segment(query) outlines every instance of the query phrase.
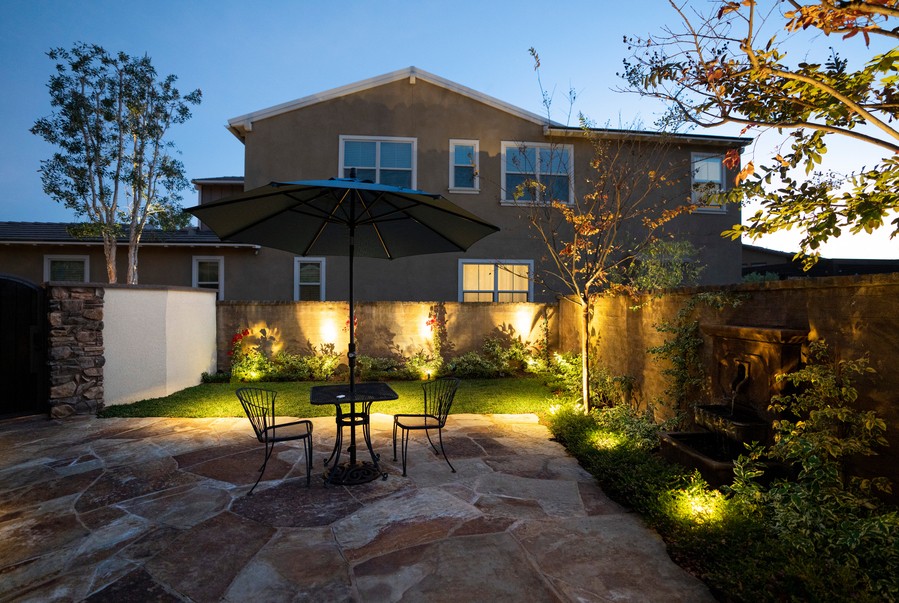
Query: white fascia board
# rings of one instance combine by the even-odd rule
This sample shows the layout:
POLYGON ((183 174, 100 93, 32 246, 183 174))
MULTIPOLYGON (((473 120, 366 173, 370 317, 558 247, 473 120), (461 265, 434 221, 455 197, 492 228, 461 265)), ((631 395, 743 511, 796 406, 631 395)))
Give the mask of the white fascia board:
MULTIPOLYGON (((475 90, 412 66, 311 95, 236 117, 229 120, 227 127, 239 139, 244 140, 246 133, 252 131, 253 122, 268 118, 305 107, 366 90, 407 78, 413 83, 419 79, 457 93, 487 105, 540 125, 547 126, 547 119, 537 114, 515 106, 475 90)), ((549 120, 549 126, 561 127, 558 123, 549 120)))

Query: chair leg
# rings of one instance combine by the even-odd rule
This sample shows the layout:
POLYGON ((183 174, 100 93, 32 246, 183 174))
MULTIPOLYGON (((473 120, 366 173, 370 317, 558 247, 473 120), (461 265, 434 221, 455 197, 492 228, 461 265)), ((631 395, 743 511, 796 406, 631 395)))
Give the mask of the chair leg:
POLYGON ((311 435, 304 439, 306 467, 307 481, 307 488, 310 487, 311 481, 312 459, 312 440, 311 435))
POLYGON ((397 461, 397 437, 396 439, 397 431, 397 420, 398 419, 394 418, 392 443, 393 441, 393 461, 397 461))
POLYGON ((442 429, 438 429, 439 438, 441 451, 443 454, 444 458, 450 467, 453 473, 457 473, 455 469, 449 461, 445 452, 442 437, 442 429))
POLYGON ((266 441, 265 444, 265 457, 262 466, 259 471, 259 475, 256 481, 253 486, 247 494, 247 496, 251 496, 256 486, 257 486, 263 475, 269 459, 273 451, 275 443, 268 444, 270 443, 266 441))
POLYGON ((406 429, 402 429, 401 435, 402 469, 403 469, 402 476, 406 476, 407 453, 408 447, 409 438, 411 434, 411 430, 406 429))
POLYGON ((430 437, 430 433, 428 429, 424 429, 429 443, 434 451, 434 454, 437 455, 440 453, 436 446, 433 443, 433 442, 430 437))

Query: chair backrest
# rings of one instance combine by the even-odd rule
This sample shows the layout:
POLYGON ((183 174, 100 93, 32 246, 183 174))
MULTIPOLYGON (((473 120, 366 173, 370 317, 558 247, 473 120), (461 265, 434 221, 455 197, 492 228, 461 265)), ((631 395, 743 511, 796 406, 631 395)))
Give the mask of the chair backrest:
POLYGON ((266 436, 266 430, 274 423, 275 403, 277 392, 265 389, 245 387, 238 389, 236 393, 259 441, 264 443, 266 436))
POLYGON ((424 395, 424 414, 431 415, 437 417, 441 428, 445 423, 453 402, 455 393, 459 384, 460 380, 454 377, 445 377, 426 382, 422 384, 424 395))

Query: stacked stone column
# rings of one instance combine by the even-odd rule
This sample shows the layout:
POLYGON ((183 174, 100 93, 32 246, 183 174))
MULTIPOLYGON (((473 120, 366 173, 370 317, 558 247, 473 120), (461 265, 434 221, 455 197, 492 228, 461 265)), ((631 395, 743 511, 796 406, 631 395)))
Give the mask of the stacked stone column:
POLYGON ((50 377, 49 401, 51 417, 61 418, 76 414, 94 414, 103 406, 103 366, 105 362, 103 340, 103 288, 87 286, 49 286, 49 300, 48 315, 50 327, 48 357, 50 377))

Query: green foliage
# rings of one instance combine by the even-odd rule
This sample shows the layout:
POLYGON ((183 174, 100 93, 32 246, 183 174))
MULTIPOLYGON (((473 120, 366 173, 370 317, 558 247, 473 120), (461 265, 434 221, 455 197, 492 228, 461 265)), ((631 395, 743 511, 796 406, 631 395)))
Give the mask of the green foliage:
POLYGON ((767 271, 765 272, 753 272, 745 275, 741 278, 743 283, 756 283, 774 281, 780 281, 780 276, 776 273, 767 271))
MULTIPOLYGON (((797 480, 780 479, 765 488, 759 481, 765 470, 759 459, 764 450, 758 445, 736 465, 734 484, 725 495, 709 487, 698 475, 667 463, 656 454, 657 436, 667 425, 654 425, 649 417, 635 412, 628 405, 617 405, 585 414, 580 407, 570 404, 553 409, 548 419, 551 432, 595 477, 609 497, 640 512, 651 526, 660 532, 673 559, 706 582, 720 601, 893 601, 899 599, 899 520, 894 509, 887 508, 865 495, 856 482, 843 480, 844 485, 854 483, 852 494, 834 492, 836 486, 831 475, 812 470, 797 480)), ((873 431, 854 434, 835 429, 830 416, 816 427, 780 424, 782 432, 807 440, 801 447, 795 441, 783 443, 788 453, 775 456, 818 467, 810 457, 827 457, 832 452, 864 451, 867 445, 851 444, 857 438, 870 443, 879 442, 877 420, 863 413, 849 423, 873 431), (829 438, 845 432, 849 443, 838 446, 829 438)), ((840 365, 835 376, 817 368, 792 379, 807 386, 797 407, 819 410, 835 402, 834 395, 844 401, 854 398, 850 377, 869 372, 865 365, 854 361, 840 365), (822 377, 824 386, 816 390, 822 377)), ((848 416, 838 413, 841 423, 848 416)))
MULTIPOLYGON (((611 374, 605 366, 594 366, 589 375, 590 383, 590 400, 591 408, 612 406, 630 403, 634 382, 633 377, 624 375, 620 376, 611 374)), ((563 354, 555 353, 552 358, 546 371, 548 385, 556 391, 566 400, 580 399, 582 382, 582 363, 579 355, 568 353, 563 354)))
MULTIPOLYGON (((633 56, 625 61, 622 74, 629 91, 664 100, 670 107, 666 126, 699 125, 707 128, 730 122, 754 130, 791 133, 759 167, 750 161, 716 202, 760 202, 761 209, 724 233, 736 239, 746 235, 754 239, 775 231, 798 229, 802 234, 800 245, 806 267, 817 261, 820 244, 845 232, 871 232, 892 218, 889 228, 893 236, 899 233, 899 158, 898 104, 894 101, 899 93, 899 47, 878 54, 873 48, 855 69, 833 49, 806 35, 840 33, 844 39, 860 33, 869 41, 879 35, 892 45, 896 36, 896 11, 878 0, 793 2, 793 11, 770 10, 768 2, 713 2, 708 11, 689 5, 671 3, 682 22, 648 38, 625 38, 633 56), (827 143, 833 135, 860 142, 882 153, 882 159, 875 165, 844 175, 822 169, 827 143), (787 45, 800 49, 795 59, 787 52, 787 45)), ((729 152, 728 162, 733 169, 739 162, 739 150, 729 152)))
POLYGON ((471 351, 455 358, 451 360, 447 367, 451 374, 460 378, 467 379, 473 379, 496 378, 502 375, 501 369, 489 359, 477 352, 471 351))
POLYGON ((692 296, 678 313, 673 321, 660 323, 654 326, 658 331, 669 335, 664 344, 650 348, 649 353, 671 364, 661 371, 668 379, 669 384, 664 393, 668 398, 667 403, 675 409, 682 410, 688 407, 694 399, 702 399, 699 395, 703 388, 705 376, 700 350, 703 340, 699 330, 699 321, 694 318, 694 312, 701 304, 719 311, 727 307, 738 307, 742 302, 742 298, 723 292, 704 292, 692 296))
POLYGON ((369 381, 380 381, 402 379, 420 379, 420 375, 407 367, 407 360, 396 357, 379 357, 357 356, 357 369, 362 380, 369 381))
POLYGON ((825 342, 810 343, 808 364, 801 369, 779 377, 793 386, 795 392, 772 398, 771 409, 781 417, 775 423, 775 443, 767 449, 756 447, 736 463, 736 479, 731 489, 733 496, 762 523, 782 548, 788 561, 783 570, 787 575, 804 576, 802 591, 810 598, 829 599, 836 593, 850 594, 854 589, 864 600, 896 600, 899 595, 899 515, 881 503, 874 495, 875 490, 889 491, 889 482, 883 478, 861 478, 850 474, 848 462, 852 457, 876 454, 876 447, 885 445, 885 423, 872 412, 854 408, 858 396, 853 381, 873 373, 866 358, 833 362, 825 342), (795 473, 795 477, 774 479, 766 488, 759 482, 765 462, 782 462, 795 473))
POLYGON ((684 240, 655 240, 648 247, 633 267, 633 281, 639 291, 659 295, 662 290, 695 284, 698 280, 705 267, 697 261, 698 251, 690 241, 684 240))

